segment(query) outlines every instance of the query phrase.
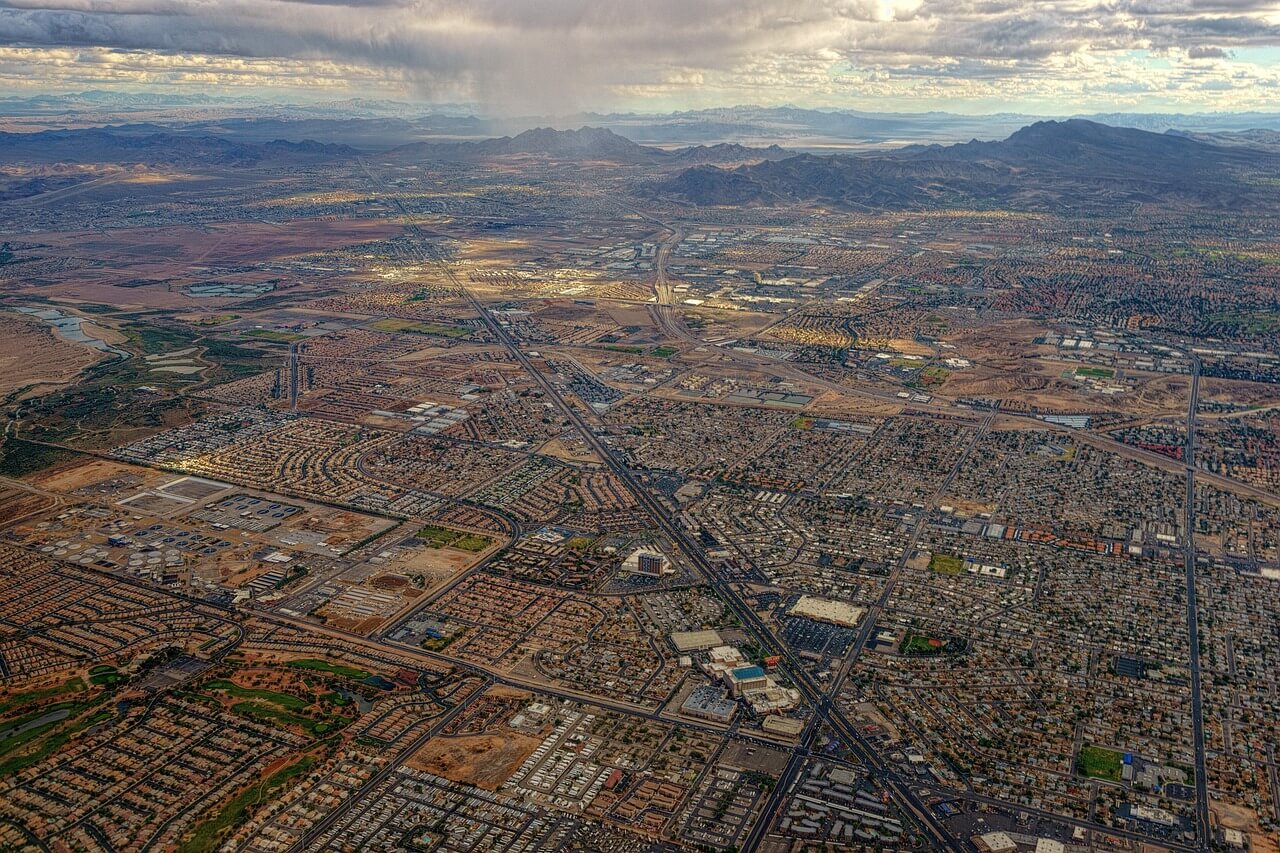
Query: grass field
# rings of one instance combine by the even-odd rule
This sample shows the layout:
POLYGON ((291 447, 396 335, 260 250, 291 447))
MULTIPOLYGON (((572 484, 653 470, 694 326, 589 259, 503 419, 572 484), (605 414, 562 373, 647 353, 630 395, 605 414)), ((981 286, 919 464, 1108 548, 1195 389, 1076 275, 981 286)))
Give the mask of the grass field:
POLYGON ((1121 780, 1122 768, 1122 754, 1114 750, 1085 744, 1081 749, 1077 757, 1077 768, 1079 773, 1084 776, 1117 782, 1121 780))
POLYGON ((920 375, 920 380, 923 384, 932 385, 940 385, 945 382, 952 372, 945 367, 935 366, 931 366, 924 369, 920 375))
POLYGON ((202 317, 192 322, 193 325, 200 326, 219 326, 239 318, 239 315, 233 314, 223 314, 219 315, 210 315, 202 317))
POLYGON ((258 362, 262 357, 262 350, 250 347, 241 347, 226 341, 211 339, 205 342, 205 356, 215 360, 229 360, 238 359, 258 362))
POLYGON ((14 694, 0 701, 0 715, 4 714, 14 708, 51 698, 74 693, 82 692, 86 689, 84 681, 78 677, 73 677, 60 685, 14 694))
POLYGON ((1109 379, 1114 378, 1115 374, 1114 370, 1108 368, 1094 367, 1078 367, 1075 371, 1075 376, 1082 377, 1104 379, 1109 379))
POLYGON ((649 353, 652 355, 659 358, 670 358, 679 352, 676 348, 668 346, 657 346, 649 353))
POLYGON ((323 660, 315 659, 300 659, 289 662, 288 666, 300 669, 324 672, 338 675, 356 680, 363 680, 372 676, 369 672, 340 664, 333 664, 323 660))
POLYGON ((393 318, 386 318, 375 321, 369 324, 371 328, 381 331, 394 332, 398 332, 403 331, 410 326, 414 325, 416 321, 405 320, 393 318))
POLYGON ((255 329, 244 333, 248 336, 266 340, 284 342, 291 342, 299 340, 303 337, 297 334, 275 330, 261 329, 255 329))
POLYGON ((1234 332, 1242 332, 1255 335, 1262 334, 1272 334, 1280 332, 1280 312, 1258 311, 1248 312, 1222 312, 1210 314, 1205 317, 1205 324, 1212 328, 1218 328, 1234 332))
POLYGON ((45 732, 61 724, 65 717, 55 720, 18 732, 16 731, 48 714, 65 711, 71 714, 84 707, 73 701, 68 701, 40 708, 10 719, 0 722, 0 755, 7 754, 23 744, 35 739, 45 732))
POLYGON ((475 534, 464 533, 450 544, 450 547, 474 553, 478 553, 488 547, 492 540, 487 537, 475 534))
POLYGON ((929 566, 930 570, 943 575, 960 575, 963 571, 963 562, 961 558, 949 554, 941 553, 935 553, 931 555, 929 566))
POLYGON ((96 665, 89 670, 89 680, 91 684, 102 686, 111 686, 128 679, 120 674, 115 667, 108 665, 96 665))
POLYGON ((232 711, 245 717, 269 724, 282 724, 296 726, 314 736, 326 734, 335 728, 334 718, 314 719, 290 712, 272 704, 267 704, 254 700, 249 700, 232 705, 232 711))
POLYGON ((391 318, 386 318, 371 323, 370 327, 381 331, 392 332, 401 332, 450 338, 461 338, 471 334, 472 329, 464 326, 456 326, 391 318))
POLYGON ((457 531, 433 525, 428 525, 417 532, 416 537, 432 547, 443 547, 449 544, 457 535, 457 531))
MULTIPOLYGON (((10 752, 47 734, 32 751, 9 756, 0 762, 0 779, 11 775, 40 762, 62 749, 75 735, 97 724, 112 718, 113 712, 104 708, 91 713, 87 713, 96 703, 66 702, 40 709, 19 719, 37 719, 43 714, 66 708, 69 712, 68 717, 29 730, 0 742, 0 755, 10 752)), ((17 725, 16 721, 10 721, 9 726, 17 725)))
POLYGON ((200 338, 200 333, 190 329, 176 326, 140 322, 129 324, 122 329, 129 344, 145 354, 158 354, 194 346, 200 338))
POLYGON ((217 848, 225 833, 243 824, 249 816, 250 807, 263 802, 271 802, 278 791, 292 779, 306 773, 316 761, 307 755, 293 764, 277 771, 259 783, 244 790, 228 803, 210 810, 211 814, 197 824, 191 838, 177 848, 180 853, 206 853, 217 848))
POLYGON ((944 641, 938 638, 919 634, 907 634, 900 643, 899 652, 906 655, 936 655, 942 652, 945 645, 944 641))
POLYGON ((435 525, 428 525, 419 530, 416 537, 432 548, 438 548, 449 547, 473 553, 481 552, 492 543, 492 539, 482 535, 469 533, 435 525))
POLYGON ((219 679, 208 683, 206 687, 211 690, 224 693, 237 698, 263 700, 289 710, 299 710, 308 706, 309 702, 295 696, 264 689, 246 688, 229 681, 219 679))

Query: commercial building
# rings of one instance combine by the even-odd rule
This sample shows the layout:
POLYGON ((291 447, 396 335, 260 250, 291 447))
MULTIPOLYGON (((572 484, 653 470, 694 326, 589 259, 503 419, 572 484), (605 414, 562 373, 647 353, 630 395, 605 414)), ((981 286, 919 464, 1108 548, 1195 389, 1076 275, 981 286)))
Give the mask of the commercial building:
POLYGON ((662 555, 644 552, 637 554, 637 571, 642 574, 653 576, 661 576, 666 561, 662 555))
POLYGON ((694 651, 701 651, 724 645, 719 633, 711 629, 701 631, 685 631, 673 632, 670 636, 672 642, 678 652, 682 654, 694 651))
POLYGON ((723 681, 728 687, 733 697, 743 699, 757 715, 766 715, 780 713, 796 706, 800 701, 800 693, 793 688, 784 688, 778 685, 761 666, 749 663, 737 648, 730 646, 719 646, 711 650, 703 669, 712 678, 723 681))
POLYGON ((803 594, 790 609, 790 614, 845 627, 857 627, 866 609, 841 602, 803 594))
POLYGON ((715 686, 701 686, 694 689, 681 705, 681 713, 723 724, 728 724, 732 719, 737 707, 737 702, 727 699, 715 686))
POLYGON ((630 554, 623 562, 622 569, 638 574, 655 578, 674 573, 674 568, 663 554, 648 549, 638 549, 630 554))
POLYGON ((798 737, 803 732, 805 723, 800 720, 774 715, 770 715, 764 720, 762 727, 765 732, 772 734, 790 738, 798 737))
POLYGON ((1172 828, 1176 823, 1176 817, 1170 812, 1161 808, 1138 805, 1128 804, 1121 807, 1119 811, 1122 817, 1126 816, 1134 821, 1143 822, 1165 828, 1172 828))
POLYGON ((733 668, 724 675, 733 696, 740 698, 749 691, 764 690, 770 685, 771 681, 760 666, 754 665, 733 668))
POLYGON ((992 832, 974 836, 971 840, 980 853, 1016 853, 1017 846, 1010 836, 1004 832, 992 832))

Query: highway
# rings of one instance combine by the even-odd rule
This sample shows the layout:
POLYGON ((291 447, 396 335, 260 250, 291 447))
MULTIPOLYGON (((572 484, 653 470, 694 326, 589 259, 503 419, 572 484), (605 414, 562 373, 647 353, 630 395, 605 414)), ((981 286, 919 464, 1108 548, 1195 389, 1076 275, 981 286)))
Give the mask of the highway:
MULTIPOLYGON (((879 769, 883 764, 869 749, 840 710, 831 703, 812 679, 798 658, 715 571, 700 548, 649 491, 637 482, 630 470, 584 421, 579 412, 566 402, 552 383, 542 376, 506 332, 476 300, 475 305, 494 333, 514 355, 582 434, 587 442, 654 520, 660 528, 700 572, 721 598, 764 647, 780 653, 787 665, 787 673, 815 712, 871 767, 879 769)), ((906 788, 885 779, 898 804, 912 815, 940 849, 961 850, 922 803, 906 788)))
POLYGON ((1195 439, 1201 366, 1199 357, 1189 350, 1187 354, 1193 365, 1186 422, 1186 441, 1184 455, 1186 474, 1185 524, 1184 549, 1186 576, 1187 625, 1190 655, 1191 706, 1195 760, 1196 812, 1197 835, 1201 849, 1207 851, 1210 845, 1211 831, 1204 734, 1196 579, 1195 514, 1195 486, 1196 470, 1195 439))
POLYGON ((289 387, 289 403, 291 411, 296 411, 297 407, 299 384, 299 342, 292 342, 289 347, 288 377, 289 387))
MULTIPOLYGON (((925 804, 907 787, 883 772, 885 763, 862 738, 840 709, 834 705, 813 680, 799 659, 715 571, 700 548, 651 493, 637 481, 628 467, 585 421, 580 412, 568 403, 556 387, 535 366, 506 330, 460 279, 445 260, 437 255, 398 195, 383 185, 384 191, 401 211, 407 230, 418 238, 424 255, 436 263, 442 272, 464 296, 496 339, 542 388, 547 397, 579 431, 586 442, 704 578, 763 647, 775 650, 783 659, 787 674, 810 706, 875 774, 886 787, 900 808, 915 819, 936 849, 960 852, 965 848, 947 833, 925 804)), ((379 180, 365 167, 372 180, 379 180)))
MULTIPOLYGON (((980 438, 989 427, 994 416, 988 416, 966 445, 965 449, 916 521, 906 544, 878 599, 865 613, 855 642, 826 694, 829 697, 836 697, 849 672, 865 648, 904 568, 909 560, 926 525, 929 513, 947 491, 980 438)), ((802 757, 811 749, 817 730, 815 717, 806 728, 800 740, 800 747, 793 755, 765 809, 766 814, 777 811, 803 764, 802 757)), ((770 821, 761 820, 752 830, 747 849, 756 849, 770 821)))

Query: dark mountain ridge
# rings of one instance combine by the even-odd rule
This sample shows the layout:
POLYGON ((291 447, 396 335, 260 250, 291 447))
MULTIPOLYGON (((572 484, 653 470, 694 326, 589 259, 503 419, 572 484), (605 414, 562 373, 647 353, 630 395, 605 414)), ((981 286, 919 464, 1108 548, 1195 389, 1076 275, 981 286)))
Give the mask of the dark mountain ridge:
POLYGON ((387 158, 401 160, 467 160, 499 156, 526 155, 543 155, 559 159, 596 160, 623 163, 640 163, 662 158, 666 155, 660 150, 640 145, 606 129, 587 127, 564 131, 541 127, 527 130, 516 135, 473 141, 447 142, 417 142, 395 148, 386 153, 387 158))
MULTIPOLYGON (((318 142, 310 138, 293 141, 277 138, 266 141, 227 137, 224 126, 211 125, 199 132, 190 128, 175 130, 151 122, 109 127, 0 134, 0 156, 10 162, 32 164, 71 163, 103 163, 187 166, 242 166, 281 162, 319 162, 360 156, 365 150, 344 144, 318 142)), ((469 161, 494 157, 538 156, 567 161, 599 161, 626 164, 736 163, 789 156, 789 152, 775 145, 761 150, 733 144, 698 146, 671 151, 640 145, 607 129, 584 127, 577 130, 532 129, 513 136, 477 140, 409 143, 381 153, 377 156, 402 162, 441 160, 469 161)))
POLYGON ((1263 191, 1253 177, 1278 174, 1276 154, 1264 147, 1223 147, 1183 136, 1107 126, 1085 120, 1035 122, 998 142, 975 141, 949 146, 915 146, 863 155, 800 156, 731 169, 702 166, 686 170, 660 186, 659 190, 700 205, 812 201, 850 209, 939 207, 947 205, 1000 206, 1037 210, 1088 207, 1119 203, 1174 202, 1200 207, 1226 208, 1257 197, 1263 191))
POLYGON ((563 160, 600 161, 628 164, 675 162, 738 162, 786 156, 790 153, 775 145, 762 149, 733 144, 699 145, 672 151, 641 145, 608 129, 585 126, 575 130, 557 130, 546 127, 534 128, 515 135, 475 141, 443 142, 418 142, 398 147, 386 153, 389 158, 403 160, 467 160, 491 157, 530 155, 563 160))
POLYGON ((216 166, 248 166, 277 161, 302 162, 333 160, 356 156, 360 153, 351 147, 306 140, 295 142, 276 140, 264 143, 243 143, 206 135, 197 136, 164 132, 133 134, 101 129, 79 129, 16 133, 0 133, 0 158, 12 163, 40 164, 61 163, 109 163, 127 165, 216 166))

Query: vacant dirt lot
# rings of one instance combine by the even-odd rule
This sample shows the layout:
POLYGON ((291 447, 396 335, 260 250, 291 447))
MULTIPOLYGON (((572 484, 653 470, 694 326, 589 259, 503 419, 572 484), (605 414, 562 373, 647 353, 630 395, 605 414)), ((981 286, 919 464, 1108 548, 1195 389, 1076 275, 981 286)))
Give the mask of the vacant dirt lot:
POLYGON ((469 784, 494 792, 512 775, 541 742, 538 738, 512 733, 505 733, 501 736, 489 734, 448 738, 440 737, 431 740, 408 760, 409 766, 429 772, 460 783, 469 784))
POLYGON ((1214 824, 1224 827, 1239 830, 1249 836, 1249 849, 1254 853, 1278 853, 1280 846, 1274 836, 1262 830, 1259 826, 1256 815, 1253 811, 1245 807, 1221 801, 1213 801, 1210 806, 1214 824))

